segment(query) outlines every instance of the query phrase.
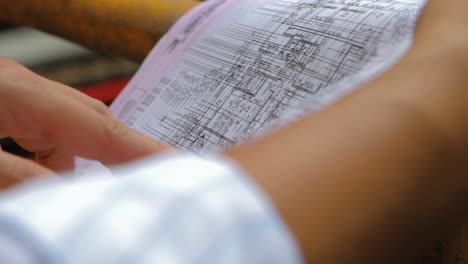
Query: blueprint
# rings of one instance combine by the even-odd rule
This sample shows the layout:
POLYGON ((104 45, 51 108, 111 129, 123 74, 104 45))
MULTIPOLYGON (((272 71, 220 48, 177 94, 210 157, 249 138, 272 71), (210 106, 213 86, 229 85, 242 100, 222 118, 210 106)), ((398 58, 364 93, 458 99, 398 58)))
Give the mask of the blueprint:
POLYGON ((179 148, 202 154, 221 151, 259 135, 270 129, 287 123, 306 113, 311 113, 345 94, 394 64, 410 46, 417 17, 426 1, 420 0, 212 0, 206 2, 181 20, 154 49, 137 74, 112 107, 112 111, 126 124, 149 135, 179 148))

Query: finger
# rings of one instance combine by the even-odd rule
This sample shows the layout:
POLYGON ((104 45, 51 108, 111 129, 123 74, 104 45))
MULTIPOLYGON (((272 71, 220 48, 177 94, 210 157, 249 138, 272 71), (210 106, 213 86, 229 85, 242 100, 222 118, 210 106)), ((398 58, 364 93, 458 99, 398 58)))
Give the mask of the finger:
POLYGON ((64 172, 73 169, 74 163, 74 159, 75 155, 71 149, 63 148, 57 148, 52 144, 46 140, 42 140, 38 138, 32 138, 28 139, 14 139, 16 143, 25 149, 35 154, 35 159, 37 163, 56 172, 64 172))
POLYGON ((89 103, 85 106, 80 102, 73 101, 63 108, 61 112, 65 112, 69 114, 61 118, 60 124, 52 124, 47 126, 54 129, 49 134, 56 134, 55 140, 46 137, 22 138, 15 138, 15 141, 24 148, 32 152, 36 153, 36 161, 50 169, 61 172, 73 168, 73 157, 77 155, 87 158, 99 160, 106 164, 115 164, 122 163, 158 153, 165 152, 173 149, 172 147, 164 143, 154 140, 143 134, 126 126, 115 119, 106 106, 101 103, 89 103))
POLYGON ((4 117, 0 121, 0 130, 6 131, 11 137, 23 139, 33 139, 28 142, 20 142, 25 148, 35 152, 40 152, 41 162, 50 161, 50 168, 63 168, 62 164, 69 164, 70 155, 59 157, 62 153, 72 154, 113 164, 128 161, 148 155, 168 150, 169 146, 157 142, 137 132, 132 130, 117 122, 106 106, 100 102, 77 92, 66 86, 37 76, 26 70, 21 70, 13 84, 10 78, 5 82, 15 88, 4 90, 4 94, 8 97, 10 102, 21 102, 21 104, 9 104, 4 110, 4 117), (55 167, 54 162, 59 163, 55 167))
MULTIPOLYGON (((53 89, 53 91, 59 93, 64 96, 73 99, 73 100, 91 108, 95 108, 102 104, 99 100, 93 98, 76 89, 57 82, 49 80, 41 76, 37 75, 36 76, 37 78, 53 89)), ((34 74, 36 73, 31 73, 34 74)))
MULTIPOLYGON (((152 139, 145 135, 127 127, 121 123, 117 121, 108 108, 103 103, 88 96, 74 89, 58 83, 39 77, 44 86, 49 86, 54 93, 52 96, 63 95, 63 102, 67 102, 67 105, 61 108, 64 112, 68 113, 68 117, 58 117, 61 125, 53 124, 49 127, 58 127, 58 131, 64 128, 69 131, 63 131, 59 134, 67 136, 58 145, 67 145, 79 155, 86 158, 97 159, 104 163, 111 164, 126 162, 145 156, 174 149, 166 144, 152 139)), ((46 160, 60 160, 54 156, 59 152, 67 152, 59 150, 52 155, 48 156, 46 160)), ((69 163, 69 157, 65 163, 69 163)))
POLYGON ((65 172, 74 168, 74 163, 75 155, 67 149, 51 149, 49 150, 35 153, 35 159, 37 163, 47 168, 49 168, 56 172, 65 172))
POLYGON ((2 190, 13 186, 28 180, 42 176, 53 175, 53 172, 37 164, 32 161, 24 159, 2 151, 0 151, 0 190, 2 190))
POLYGON ((61 148, 57 149, 56 146, 45 140, 41 140, 40 138, 31 138, 27 139, 14 139, 16 143, 22 147, 30 152, 34 153, 35 159, 37 163, 56 172, 64 172, 73 169, 74 163, 74 157, 73 153, 69 150, 65 148, 61 148))
POLYGON ((176 150, 175 148, 165 143, 153 139, 133 129, 127 127, 123 124, 117 121, 109 121, 116 123, 110 128, 109 135, 101 140, 102 144, 99 149, 105 153, 101 153, 101 159, 105 163, 115 164, 129 161, 150 155, 176 150))
MULTIPOLYGON (((56 132, 62 136, 57 145, 62 146, 68 145, 68 151, 75 151, 75 155, 98 160, 106 164, 116 164, 126 162, 157 153, 173 150, 173 148, 167 144, 157 141, 137 131, 127 127, 116 119, 107 107, 101 102, 64 86, 66 88, 57 88, 62 96, 67 97, 63 101, 69 102, 61 108, 69 115, 56 118, 61 121, 48 127, 57 127, 52 133, 56 132)), ((60 149, 50 156, 45 160, 54 160, 59 163, 59 158, 55 157, 60 152, 68 152, 60 149)), ((70 164, 68 155, 66 159, 62 164, 70 164)), ((63 86, 59 84, 54 85, 63 86)))
MULTIPOLYGON (((97 118, 88 118, 87 122, 93 123, 98 125, 95 131, 93 131, 94 138, 87 138, 92 143, 89 150, 91 155, 97 154, 96 159, 108 164, 116 164, 129 161, 157 153, 174 150, 172 146, 153 139, 137 131, 126 126, 117 120, 105 105, 101 102, 73 89, 68 89, 64 85, 65 89, 58 89, 65 95, 74 98, 76 101, 85 105, 97 115, 97 118)), ((87 144, 82 145, 80 146, 86 146, 87 144)))
POLYGON ((49 152, 55 148, 55 146, 50 142, 42 138, 37 137, 35 138, 13 138, 14 142, 20 146, 24 149, 30 151, 28 152, 36 153, 41 152, 39 153, 49 152))

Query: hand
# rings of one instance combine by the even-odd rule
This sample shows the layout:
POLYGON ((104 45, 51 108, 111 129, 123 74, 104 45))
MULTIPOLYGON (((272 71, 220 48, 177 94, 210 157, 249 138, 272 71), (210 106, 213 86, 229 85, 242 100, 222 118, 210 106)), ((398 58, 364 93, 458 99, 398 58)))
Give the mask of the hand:
MULTIPOLYGON (((56 171, 70 170, 73 166, 73 160, 76 155, 91 159, 96 159, 108 164, 120 163, 155 153, 166 151, 170 149, 167 145, 153 140, 137 131, 128 128, 115 119, 104 104, 64 85, 47 80, 33 73, 24 67, 4 58, 0 58, 0 138, 8 136, 14 138, 16 142, 26 149, 36 154, 36 160, 42 167, 30 163, 10 156, 0 152, 0 164, 12 162, 15 169, 9 174, 14 174, 22 170, 22 177, 37 174, 51 173, 48 169, 56 171)), ((8 172, 1 164, 0 176, 8 172)))

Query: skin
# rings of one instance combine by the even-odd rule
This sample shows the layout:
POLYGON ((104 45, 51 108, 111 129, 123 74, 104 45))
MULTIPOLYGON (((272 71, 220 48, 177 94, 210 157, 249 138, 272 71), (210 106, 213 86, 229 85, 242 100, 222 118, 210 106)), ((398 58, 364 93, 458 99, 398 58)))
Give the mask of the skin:
MULTIPOLYGON (((437 227, 457 227, 465 215, 468 189, 468 164, 466 160, 468 149, 468 88, 468 31, 465 27, 468 23, 468 0, 431 0, 419 22, 414 46, 395 67, 347 97, 318 113, 304 118, 281 130, 229 151, 226 156, 236 161, 269 195, 298 240, 307 261, 313 263, 399 263, 441 232, 447 231, 437 227)), ((73 155, 97 159, 109 164, 123 162, 156 153, 168 151, 168 147, 119 124, 101 104, 59 84, 43 79, 11 61, 2 60, 0 66, 0 135, 13 136, 26 148, 38 153, 37 164, 0 152, 0 179, 6 179, 4 186, 9 186, 19 179, 50 173, 68 168, 73 155)))
POLYGON ((21 145, 36 154, 36 164, 37 173, 33 171, 31 162, 12 157, 5 153, 1 153, 0 161, 3 165, 1 176, 6 179, 18 177, 25 178, 35 175, 51 174, 46 169, 57 172, 73 169, 73 156, 80 156, 99 160, 107 164, 115 164, 129 161, 163 151, 172 149, 165 144, 155 141, 136 131, 126 127, 115 119, 104 104, 64 85, 44 79, 18 64, 7 59, 0 59, 0 137, 11 136, 21 145), (24 163, 28 169, 23 170, 20 163, 24 163))
POLYGON ((299 121, 285 129, 232 151, 228 155, 239 163, 267 192, 298 239, 309 263, 397 263, 420 251, 418 247, 445 231, 442 227, 457 227, 465 216, 468 188, 468 165, 467 161, 468 131, 467 77, 468 61, 468 31, 465 27, 468 22, 468 17, 463 10, 468 10, 468 1, 432 0, 419 23, 414 47, 399 64, 379 78, 365 85, 361 89, 321 112, 299 121))

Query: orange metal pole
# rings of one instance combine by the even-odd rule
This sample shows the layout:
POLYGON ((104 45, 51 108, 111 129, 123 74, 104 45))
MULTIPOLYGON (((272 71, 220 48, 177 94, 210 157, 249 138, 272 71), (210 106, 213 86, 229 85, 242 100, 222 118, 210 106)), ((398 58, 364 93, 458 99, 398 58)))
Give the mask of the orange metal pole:
POLYGON ((140 62, 147 54, 160 37, 166 32, 177 19, 200 2, 193 0, 31 0, 0 0, 0 20, 6 22, 33 27, 46 32, 63 37, 83 45, 95 51, 127 58, 140 62))

